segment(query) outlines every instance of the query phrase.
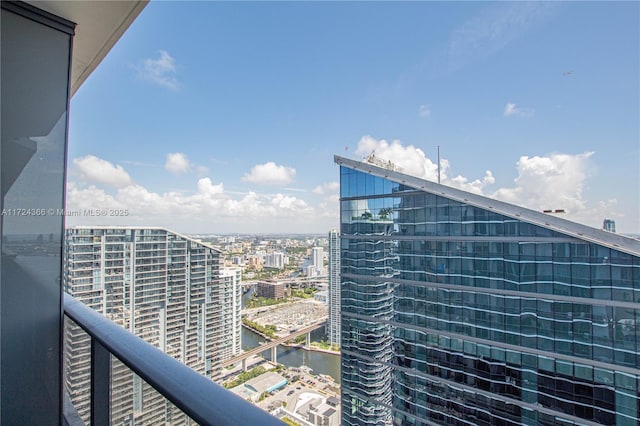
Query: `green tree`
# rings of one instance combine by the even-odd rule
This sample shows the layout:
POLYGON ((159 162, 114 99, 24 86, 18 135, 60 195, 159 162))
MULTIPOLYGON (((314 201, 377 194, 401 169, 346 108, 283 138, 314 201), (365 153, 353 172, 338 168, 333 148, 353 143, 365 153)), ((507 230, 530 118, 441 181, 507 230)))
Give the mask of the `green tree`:
POLYGON ((391 216, 392 212, 392 208, 388 207, 380 210, 379 214, 379 218, 382 220, 386 220, 391 216))

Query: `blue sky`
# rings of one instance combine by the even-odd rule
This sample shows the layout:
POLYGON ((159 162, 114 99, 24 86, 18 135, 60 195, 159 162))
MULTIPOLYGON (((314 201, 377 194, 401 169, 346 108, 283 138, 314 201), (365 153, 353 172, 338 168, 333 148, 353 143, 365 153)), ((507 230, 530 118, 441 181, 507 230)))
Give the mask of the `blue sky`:
POLYGON ((162 225, 184 233, 289 232, 323 233, 339 225, 338 168, 333 162, 334 153, 359 160, 374 150, 378 156, 396 162, 409 173, 436 180, 437 145, 441 151, 443 183, 536 209, 564 208, 568 219, 600 228, 605 217, 616 219, 618 233, 640 233, 640 32, 639 2, 346 2, 151 2, 71 100, 67 208, 125 208, 130 212, 128 218, 68 218, 70 224, 110 223, 162 225))

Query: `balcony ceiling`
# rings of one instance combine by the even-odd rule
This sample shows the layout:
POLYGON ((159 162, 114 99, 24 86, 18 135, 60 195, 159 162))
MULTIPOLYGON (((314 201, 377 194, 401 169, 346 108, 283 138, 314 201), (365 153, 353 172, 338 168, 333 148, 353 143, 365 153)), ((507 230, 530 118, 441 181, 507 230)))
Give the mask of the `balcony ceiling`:
POLYGON ((72 96, 98 65, 148 3, 149 0, 137 1, 119 0, 121 1, 26 1, 30 4, 45 11, 66 19, 77 24, 74 38, 72 63, 71 92, 72 96))

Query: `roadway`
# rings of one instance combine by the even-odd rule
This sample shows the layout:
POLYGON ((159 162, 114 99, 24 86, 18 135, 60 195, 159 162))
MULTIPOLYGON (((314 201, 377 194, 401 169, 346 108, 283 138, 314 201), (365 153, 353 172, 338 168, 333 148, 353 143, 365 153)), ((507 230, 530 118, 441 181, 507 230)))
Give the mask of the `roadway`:
POLYGON ((286 283, 305 282, 326 282, 329 276, 326 275, 319 276, 309 277, 283 278, 282 279, 276 278, 272 278, 263 280, 259 280, 243 281, 240 286, 245 286, 247 287, 256 285, 260 281, 271 281, 279 283, 283 283, 288 284, 286 283))

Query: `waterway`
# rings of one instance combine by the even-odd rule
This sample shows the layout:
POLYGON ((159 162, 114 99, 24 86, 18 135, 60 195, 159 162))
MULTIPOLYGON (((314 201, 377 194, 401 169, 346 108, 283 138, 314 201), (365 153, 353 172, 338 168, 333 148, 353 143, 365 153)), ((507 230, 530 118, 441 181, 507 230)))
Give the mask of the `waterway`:
MULTIPOLYGON (((312 369, 314 374, 325 374, 330 376, 340 384, 340 356, 321 352, 305 350, 301 348, 278 346, 277 351, 277 362, 289 367, 295 367, 306 366, 312 369)), ((266 341, 263 337, 249 329, 242 327, 242 349, 247 350, 257 347, 260 343, 266 341)), ((323 337, 325 332, 324 327, 311 332, 311 339, 318 341, 323 337)), ((266 359, 271 360, 271 349, 260 354, 266 359)), ((250 298, 251 293, 245 293, 242 298, 242 306, 250 298)))

